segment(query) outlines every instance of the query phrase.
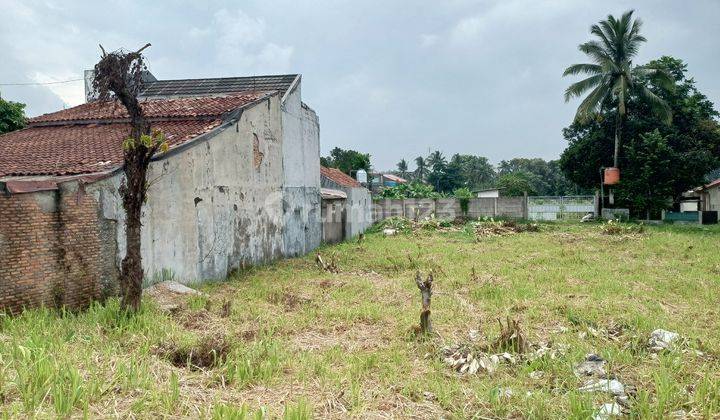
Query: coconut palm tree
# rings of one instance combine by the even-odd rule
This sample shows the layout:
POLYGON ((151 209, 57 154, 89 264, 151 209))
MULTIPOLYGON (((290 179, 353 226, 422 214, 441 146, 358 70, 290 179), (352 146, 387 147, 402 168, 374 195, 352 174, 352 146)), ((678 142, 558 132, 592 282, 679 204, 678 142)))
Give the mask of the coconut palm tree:
POLYGON ((398 172, 400 177, 405 178, 407 178, 408 166, 407 161, 403 158, 397 165, 398 172))
POLYGON ((638 52, 640 45, 647 40, 640 33, 642 22, 638 19, 632 19, 633 11, 629 10, 618 19, 611 15, 591 27, 591 32, 597 39, 581 44, 578 48, 591 59, 594 63, 575 64, 570 66, 564 71, 563 76, 584 74, 588 77, 569 86, 565 92, 565 102, 589 92, 577 108, 576 120, 585 121, 596 115, 608 105, 616 109, 614 156, 614 166, 618 167, 618 157, 622 131, 623 119, 626 114, 626 102, 631 92, 647 103, 658 116, 669 122, 671 118, 670 107, 639 80, 650 80, 659 85, 673 84, 671 78, 663 70, 642 66, 633 67, 632 61, 638 52))
POLYGON ((415 175, 418 180, 422 182, 425 178, 427 174, 428 166, 426 160, 421 156, 420 156, 415 159, 415 162, 417 167, 415 171, 415 175))

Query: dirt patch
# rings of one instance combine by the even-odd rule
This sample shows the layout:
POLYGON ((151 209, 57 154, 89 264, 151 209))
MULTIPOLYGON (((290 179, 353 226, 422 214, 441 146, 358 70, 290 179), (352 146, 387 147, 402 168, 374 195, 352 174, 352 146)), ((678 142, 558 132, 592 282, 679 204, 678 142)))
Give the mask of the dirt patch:
POLYGON ((167 360, 176 367, 187 368, 191 370, 202 370, 215 368, 221 364, 226 360, 231 347, 228 341, 223 337, 208 336, 199 340, 196 344, 189 346, 179 345, 174 342, 165 343, 160 345, 156 351, 157 355, 167 360))
POLYGON ((355 324, 349 327, 343 325, 332 329, 324 329, 304 331, 295 334, 290 337, 291 346, 301 351, 320 351, 337 346, 342 348, 346 351, 367 350, 376 349, 385 347, 393 339, 382 329, 375 325, 355 324))

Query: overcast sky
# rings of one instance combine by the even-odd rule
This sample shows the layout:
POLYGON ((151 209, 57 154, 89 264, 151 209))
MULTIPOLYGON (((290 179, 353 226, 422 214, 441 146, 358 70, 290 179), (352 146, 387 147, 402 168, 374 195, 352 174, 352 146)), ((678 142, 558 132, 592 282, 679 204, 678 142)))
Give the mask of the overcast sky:
MULTIPOLYGON (((99 42, 108 49, 140 47, 147 42, 153 43, 147 53, 150 70, 160 79, 299 73, 303 75, 303 99, 320 114, 322 154, 337 146, 370 153, 376 169, 391 169, 402 157, 410 161, 433 150, 486 156, 494 163, 515 157, 557 158, 566 145, 560 130, 571 121, 577 103, 564 104, 562 93, 571 80, 560 77, 565 66, 585 60, 576 45, 589 39, 589 26, 609 14, 619 14, 633 7, 644 22, 643 32, 649 41, 641 48, 638 64, 668 54, 685 60, 701 91, 720 105, 720 0, 576 1, 565 0, 549 1, 526 0, 482 1, 458 0, 430 1, 308 1, 294 0, 153 2, 149 1, 0 1, 0 83, 45 82, 82 78, 82 70, 92 67, 99 57, 99 42)), ((64 84, 36 86, 0 86, 3 98, 26 103, 31 116, 83 103, 82 81, 64 84)))

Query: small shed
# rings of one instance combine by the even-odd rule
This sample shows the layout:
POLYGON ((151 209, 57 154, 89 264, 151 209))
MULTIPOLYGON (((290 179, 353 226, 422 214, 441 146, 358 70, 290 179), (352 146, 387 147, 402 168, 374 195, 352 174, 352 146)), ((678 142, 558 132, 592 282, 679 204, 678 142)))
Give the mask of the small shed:
POLYGON ((345 238, 346 203, 347 195, 344 191, 326 188, 321 188, 321 199, 322 197, 321 213, 323 242, 328 243, 333 243, 342 242, 345 238))

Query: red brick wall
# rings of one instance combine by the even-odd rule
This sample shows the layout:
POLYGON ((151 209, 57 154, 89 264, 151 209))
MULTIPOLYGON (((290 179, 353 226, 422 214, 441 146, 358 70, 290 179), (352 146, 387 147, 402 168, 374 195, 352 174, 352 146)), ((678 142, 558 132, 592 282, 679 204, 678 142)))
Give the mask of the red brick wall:
POLYGON ((26 308, 44 305, 54 307, 66 306, 73 309, 85 307, 94 299, 100 296, 99 278, 101 246, 99 232, 97 204, 91 195, 84 194, 83 189, 60 188, 61 190, 0 196, 0 309, 14 313, 26 308))

